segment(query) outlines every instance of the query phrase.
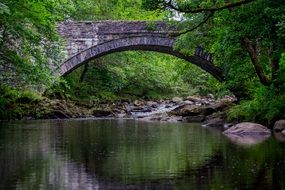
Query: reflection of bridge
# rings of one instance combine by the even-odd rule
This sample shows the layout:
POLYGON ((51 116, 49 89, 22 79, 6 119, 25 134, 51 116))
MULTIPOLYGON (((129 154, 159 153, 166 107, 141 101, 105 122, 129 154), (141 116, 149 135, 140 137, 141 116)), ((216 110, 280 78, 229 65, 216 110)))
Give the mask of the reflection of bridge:
POLYGON ((223 79, 223 75, 221 69, 213 65, 212 59, 210 55, 204 52, 202 48, 197 48, 194 55, 185 55, 173 49, 175 38, 169 34, 174 34, 178 32, 175 26, 171 26, 161 21, 154 22, 136 21, 102 21, 100 22, 63 22, 58 25, 58 30, 59 34, 67 39, 66 52, 68 56, 67 60, 60 66, 59 71, 60 75, 66 75, 78 67, 92 59, 100 57, 111 53, 130 50, 143 50, 154 51, 169 54, 181 58, 194 64, 212 75, 221 82, 223 79))

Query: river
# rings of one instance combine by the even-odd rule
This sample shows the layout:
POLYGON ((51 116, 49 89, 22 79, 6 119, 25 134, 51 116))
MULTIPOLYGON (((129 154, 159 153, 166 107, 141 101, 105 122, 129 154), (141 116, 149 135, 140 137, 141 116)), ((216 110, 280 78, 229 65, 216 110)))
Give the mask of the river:
POLYGON ((59 120, 4 122, 0 123, 0 189, 6 190, 15 189, 53 189, 57 190, 64 189, 72 190, 85 189, 98 189, 102 190, 113 189, 155 189, 172 190, 205 189, 285 189, 285 144, 272 137, 257 145, 247 146, 234 144, 222 134, 220 129, 212 128, 203 128, 200 124, 145 122, 135 120, 101 119, 93 120, 83 119, 81 120, 59 120))

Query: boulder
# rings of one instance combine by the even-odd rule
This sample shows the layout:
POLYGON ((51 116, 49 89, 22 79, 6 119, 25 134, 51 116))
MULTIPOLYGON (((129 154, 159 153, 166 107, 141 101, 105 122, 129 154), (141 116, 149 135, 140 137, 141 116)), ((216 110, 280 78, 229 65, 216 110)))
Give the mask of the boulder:
POLYGON ((252 136, 248 135, 243 136, 245 135, 230 135, 226 137, 232 142, 238 145, 247 146, 255 145, 261 143, 265 141, 269 136, 256 135, 252 136))
POLYGON ((172 100, 173 103, 180 103, 184 100, 182 98, 178 97, 173 97, 172 100))
POLYGON ((276 140, 284 143, 285 141, 285 130, 281 131, 283 132, 275 132, 274 130, 274 135, 276 140))
POLYGON ((73 117, 68 113, 63 112, 65 111, 59 110, 53 110, 51 111, 44 116, 45 119, 68 119, 73 117))
POLYGON ((146 101, 146 105, 151 107, 155 108, 159 105, 156 105, 159 103, 152 101, 146 101))
POLYGON ((209 94, 205 97, 209 99, 214 99, 215 98, 213 94, 209 94))
POLYGON ((132 103, 136 106, 144 106, 146 104, 144 102, 139 100, 136 100, 132 103))
POLYGON ((208 127, 223 127, 225 125, 226 121, 226 113, 224 112, 218 112, 220 111, 216 112, 211 115, 207 116, 205 122, 204 121, 203 126, 208 127))
POLYGON ((284 131, 285 127, 285 120, 280 120, 276 122, 275 123, 273 128, 275 132, 280 132, 284 131))
POLYGON ((205 121, 205 118, 207 118, 203 115, 199 115, 197 116, 193 116, 183 117, 183 121, 186 122, 191 122, 189 123, 194 122, 195 123, 196 122, 200 122, 198 123, 205 121))
POLYGON ((246 145, 250 145, 257 144, 263 141, 269 137, 270 137, 271 133, 271 131, 267 128, 266 127, 259 124, 247 122, 242 122, 244 123, 240 123, 231 127, 222 133, 225 135, 232 141, 238 144, 246 145))
POLYGON ((183 116, 183 117, 190 116, 196 116, 201 115, 206 116, 211 114, 215 112, 215 110, 213 108, 209 107, 193 105, 182 105, 169 112, 170 115, 183 116))
POLYGON ((271 135, 271 131, 266 127, 262 125, 255 123, 248 122, 244 122, 235 125, 223 132, 223 134, 229 135, 233 134, 238 135, 271 135))
POLYGON ((188 100, 186 100, 182 103, 188 105, 193 105, 194 103, 195 102, 188 100))
POLYGON ((166 117, 161 119, 160 121, 169 122, 179 122, 183 121, 183 118, 180 116, 172 116, 170 117, 166 117))
POLYGON ((116 116, 114 117, 119 118, 128 118, 128 115, 125 113, 118 113, 114 115, 116 116))
POLYGON ((226 101, 223 101, 216 103, 210 106, 210 107, 216 111, 216 112, 219 111, 224 111, 231 107, 232 105, 233 107, 233 103, 231 102, 226 101))
POLYGON ((93 113, 92 115, 96 117, 106 117, 114 115, 113 114, 111 110, 105 109, 95 109, 94 108, 93 113))
POLYGON ((158 114, 154 114, 143 117, 138 117, 138 119, 145 121, 160 121, 166 119, 164 118, 168 118, 168 117, 167 113, 156 113, 158 114))
POLYGON ((214 117, 216 118, 211 118, 206 120, 203 124, 203 126, 210 127, 219 127, 224 126, 225 122, 225 119, 220 117, 214 117))
POLYGON ((188 100, 194 102, 201 102, 201 98, 199 97, 193 96, 189 96, 187 97, 183 100, 188 100))

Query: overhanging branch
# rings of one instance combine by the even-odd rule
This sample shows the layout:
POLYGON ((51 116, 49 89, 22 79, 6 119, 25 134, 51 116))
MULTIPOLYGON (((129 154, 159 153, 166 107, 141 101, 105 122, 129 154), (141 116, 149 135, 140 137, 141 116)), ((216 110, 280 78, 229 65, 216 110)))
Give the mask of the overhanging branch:
POLYGON ((162 3, 164 7, 169 8, 176 11, 184 13, 193 13, 210 12, 214 12, 226 9, 228 9, 240 6, 244 4, 247 4, 255 1, 257 0, 241 0, 237 2, 233 3, 226 3, 225 5, 217 7, 206 8, 188 9, 184 9, 175 5, 174 5, 172 0, 168 0, 170 1, 163 1, 163 3, 162 3))
POLYGON ((170 35, 173 36, 175 36, 173 37, 179 36, 183 34, 185 34, 189 32, 193 31, 201 26, 207 22, 214 14, 214 12, 210 12, 202 21, 195 26, 191 28, 185 30, 175 34, 170 35))

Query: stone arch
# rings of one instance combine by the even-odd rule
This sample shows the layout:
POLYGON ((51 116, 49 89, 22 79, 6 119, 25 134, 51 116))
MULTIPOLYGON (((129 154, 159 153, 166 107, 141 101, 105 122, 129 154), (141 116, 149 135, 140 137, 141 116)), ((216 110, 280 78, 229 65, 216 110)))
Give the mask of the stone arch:
POLYGON ((98 58, 108 54, 125 51, 136 50, 155 51, 157 52, 169 54, 185 60, 191 63, 196 65, 213 76, 219 81, 223 81, 223 77, 222 70, 214 65, 209 61, 199 56, 195 55, 190 56, 186 55, 174 50, 173 47, 175 40, 174 38, 161 37, 157 36, 144 36, 140 36, 124 38, 117 39, 105 42, 94 46, 80 52, 67 60, 57 69, 55 73, 59 73, 61 77, 68 74, 80 66, 92 59, 98 58))

